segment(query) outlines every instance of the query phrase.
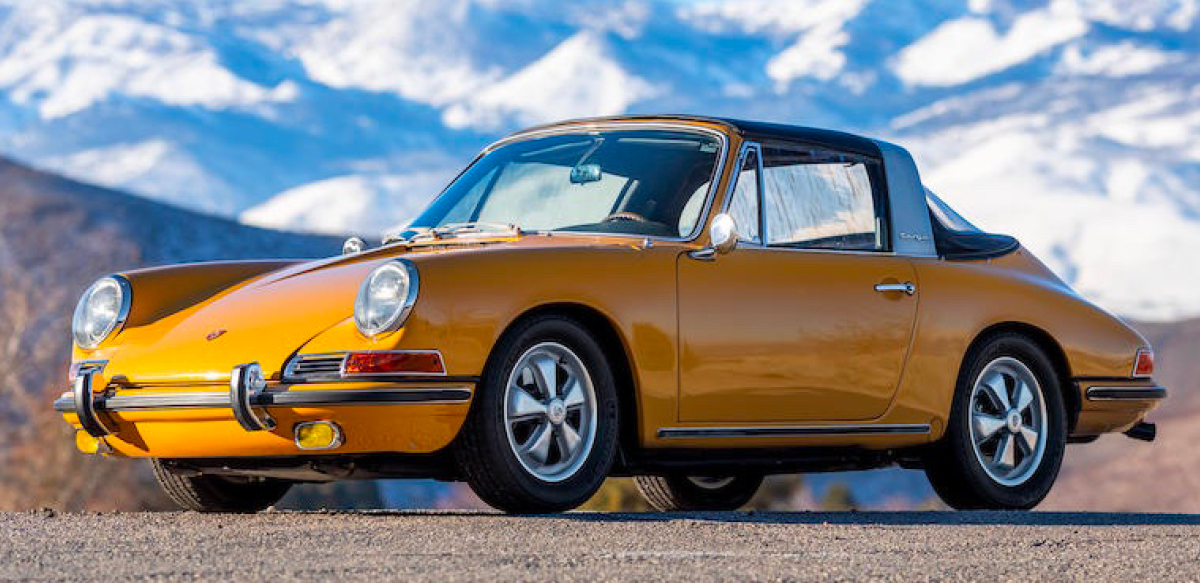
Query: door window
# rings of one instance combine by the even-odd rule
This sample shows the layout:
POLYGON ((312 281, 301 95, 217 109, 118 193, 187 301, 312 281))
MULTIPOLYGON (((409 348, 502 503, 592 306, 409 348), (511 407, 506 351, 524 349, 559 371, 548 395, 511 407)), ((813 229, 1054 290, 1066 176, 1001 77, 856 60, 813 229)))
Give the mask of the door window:
POLYGON ((877 162, 864 158, 828 152, 776 147, 766 147, 763 152, 763 179, 767 235, 769 245, 800 248, 874 251, 885 250, 881 208, 872 185, 873 170, 877 173, 877 162))

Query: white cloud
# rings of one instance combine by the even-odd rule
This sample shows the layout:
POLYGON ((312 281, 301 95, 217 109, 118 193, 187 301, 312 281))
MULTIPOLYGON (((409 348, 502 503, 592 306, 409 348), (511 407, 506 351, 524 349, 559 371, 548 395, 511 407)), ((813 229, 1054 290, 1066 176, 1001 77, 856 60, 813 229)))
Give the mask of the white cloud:
POLYGON ((32 18, 68 19, 61 30, 51 27, 35 27, 32 33, 10 41, 0 60, 0 88, 7 90, 15 103, 35 105, 44 120, 64 117, 116 95, 151 98, 173 105, 197 105, 215 108, 291 100, 294 96, 294 86, 264 87, 241 78, 222 66, 215 52, 203 42, 182 32, 130 16, 107 14, 82 15, 73 12, 62 14, 47 11, 25 15, 32 18))
POLYGON ((966 83, 1024 62, 1044 51, 1085 34, 1090 25, 1069 2, 1056 1, 1046 8, 1027 12, 1017 17, 1010 28, 1002 33, 986 18, 971 16, 945 22, 900 52, 891 66, 897 76, 909 85, 948 86, 966 83))
POLYGON ((1121 77, 1149 72, 1169 64, 1181 62, 1187 58, 1182 54, 1163 51, 1157 48, 1139 45, 1129 41, 1125 41, 1112 45, 1104 45, 1087 52, 1076 45, 1069 46, 1064 51, 1056 72, 1068 74, 1099 75, 1111 77, 1121 77))
POLYGON ((648 82, 628 72, 608 55, 607 47, 600 35, 585 31, 573 35, 538 60, 464 101, 446 109, 443 119, 448 126, 457 128, 470 127, 490 129, 502 126, 511 116, 522 126, 562 119, 622 113, 637 101, 657 95, 660 90, 648 82))
POLYGON ((443 170, 392 175, 367 175, 359 174, 339 176, 302 185, 280 193, 257 206, 241 213, 240 220, 245 223, 270 228, 341 235, 354 233, 369 235, 380 235, 411 220, 445 187, 453 175, 443 170))

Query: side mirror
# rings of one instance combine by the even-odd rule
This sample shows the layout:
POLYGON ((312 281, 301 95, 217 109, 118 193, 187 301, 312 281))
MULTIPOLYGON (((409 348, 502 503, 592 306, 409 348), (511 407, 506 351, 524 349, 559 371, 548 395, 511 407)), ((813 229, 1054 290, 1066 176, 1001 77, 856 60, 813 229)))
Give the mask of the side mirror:
POLYGON ((364 240, 358 237, 351 237, 344 241, 342 251, 343 255, 348 255, 358 253, 364 250, 366 246, 364 240))
POLYGON ((715 217, 710 227, 710 245, 720 254, 726 254, 734 250, 737 246, 739 237, 735 220, 728 214, 722 213, 715 217))
POLYGON ((705 248, 693 251, 689 254, 692 258, 705 261, 713 261, 718 254, 726 254, 734 250, 737 246, 739 237, 735 220, 730 215, 723 213, 715 217, 710 227, 710 244, 705 248))

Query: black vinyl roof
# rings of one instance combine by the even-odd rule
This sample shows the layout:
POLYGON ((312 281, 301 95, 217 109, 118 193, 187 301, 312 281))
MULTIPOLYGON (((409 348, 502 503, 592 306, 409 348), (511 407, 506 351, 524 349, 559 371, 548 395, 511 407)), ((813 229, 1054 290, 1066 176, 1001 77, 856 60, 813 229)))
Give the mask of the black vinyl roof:
POLYGON ((539 126, 518 132, 517 134, 540 129, 580 123, 614 121, 633 121, 651 119, 676 119, 682 121, 698 121, 722 124, 732 128, 748 138, 758 141, 764 141, 772 139, 794 141, 837 150, 876 157, 881 156, 880 147, 871 139, 840 131, 768 122, 743 120, 730 118, 672 114, 639 114, 575 119, 539 126))
POLYGON ((714 118, 714 121, 723 122, 736 128, 746 137, 759 141, 777 139, 802 142, 838 150, 877 157, 882 155, 878 146, 872 139, 840 131, 766 122, 752 121, 727 118, 714 118))

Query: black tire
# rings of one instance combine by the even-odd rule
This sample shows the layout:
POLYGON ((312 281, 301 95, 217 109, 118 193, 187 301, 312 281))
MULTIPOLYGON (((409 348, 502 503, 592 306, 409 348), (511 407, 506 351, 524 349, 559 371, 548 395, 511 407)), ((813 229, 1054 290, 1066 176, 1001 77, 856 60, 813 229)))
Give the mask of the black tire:
MULTIPOLYGON (((1049 359, 1033 340, 1019 333, 1001 333, 977 345, 967 356, 959 375, 945 435, 927 451, 925 462, 926 474, 935 491, 944 502, 955 509, 1028 510, 1040 503, 1050 491, 1058 475, 1066 445, 1066 414, 1060 382, 1049 359), (1006 484, 991 476, 975 451, 971 426, 973 388, 981 375, 989 365, 1005 359, 1014 359, 1025 366, 1036 379, 1046 411, 1044 423, 1046 434, 1045 447, 1039 462, 1030 462, 1031 472, 1020 483, 1006 484)), ((1022 445, 1010 442, 1009 447, 1022 445)), ((1035 448, 1028 448, 1020 451, 1029 452, 1035 448)))
POLYGON ((481 381, 467 420, 453 449, 460 473, 480 499, 494 508, 511 513, 534 514, 558 512, 575 508, 587 501, 600 487, 610 471, 616 454, 619 431, 618 401, 614 378, 604 350, 584 326, 567 317, 549 315, 536 317, 519 324, 507 333, 498 344, 481 381), (505 425, 506 389, 509 376, 527 351, 545 343, 555 343, 569 349, 582 363, 593 386, 596 407, 594 440, 589 451, 581 454, 582 464, 569 476, 557 481, 545 481, 524 467, 510 444, 508 430, 505 425))
POLYGON ((729 482, 717 485, 705 486, 698 483, 692 478, 680 475, 669 476, 635 476, 634 481, 640 494, 653 507, 662 512, 679 511, 724 511, 737 510, 749 502, 759 490, 763 480, 763 476, 751 475, 731 477, 729 482))
POLYGON ((231 478, 207 474, 186 474, 178 473, 161 460, 153 459, 152 466, 155 477, 168 496, 182 509, 210 513, 253 513, 266 509, 280 500, 289 491, 292 482, 267 478, 231 478))

